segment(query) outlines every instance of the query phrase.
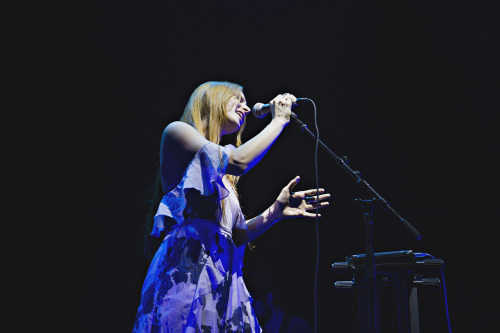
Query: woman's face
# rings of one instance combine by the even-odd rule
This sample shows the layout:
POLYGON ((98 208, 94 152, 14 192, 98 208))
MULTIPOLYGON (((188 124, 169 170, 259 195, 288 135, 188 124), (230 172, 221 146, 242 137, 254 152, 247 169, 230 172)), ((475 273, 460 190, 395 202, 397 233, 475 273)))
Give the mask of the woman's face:
POLYGON ((246 116, 250 113, 251 109, 247 106, 245 97, 243 93, 238 96, 234 96, 230 98, 227 104, 226 108, 227 112, 226 117, 227 118, 222 130, 222 135, 230 134, 235 132, 239 130, 242 125, 244 121, 246 116))

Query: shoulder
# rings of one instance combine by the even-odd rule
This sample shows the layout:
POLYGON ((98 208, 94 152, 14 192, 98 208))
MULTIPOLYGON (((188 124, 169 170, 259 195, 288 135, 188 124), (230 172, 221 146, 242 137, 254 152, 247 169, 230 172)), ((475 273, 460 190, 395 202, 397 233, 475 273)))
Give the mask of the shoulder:
POLYGON ((176 147, 182 150, 186 150, 192 152, 196 152, 203 146, 208 142, 197 130, 190 125, 186 123, 180 121, 176 121, 169 124, 164 130, 162 136, 162 146, 176 147))
POLYGON ((186 123, 179 121, 175 121, 167 125, 163 132, 163 136, 166 137, 175 139, 180 140, 184 137, 189 136, 198 136, 202 137, 202 135, 194 128, 190 125, 186 123))

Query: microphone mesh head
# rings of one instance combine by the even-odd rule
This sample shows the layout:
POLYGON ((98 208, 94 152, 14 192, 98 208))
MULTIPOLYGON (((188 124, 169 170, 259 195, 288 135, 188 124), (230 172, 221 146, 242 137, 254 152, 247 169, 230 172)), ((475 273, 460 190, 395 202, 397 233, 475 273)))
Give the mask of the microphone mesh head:
POLYGON ((260 119, 264 117, 267 113, 268 112, 263 112, 262 107, 265 104, 261 103, 257 103, 253 106, 252 111, 253 115, 258 118, 260 119))

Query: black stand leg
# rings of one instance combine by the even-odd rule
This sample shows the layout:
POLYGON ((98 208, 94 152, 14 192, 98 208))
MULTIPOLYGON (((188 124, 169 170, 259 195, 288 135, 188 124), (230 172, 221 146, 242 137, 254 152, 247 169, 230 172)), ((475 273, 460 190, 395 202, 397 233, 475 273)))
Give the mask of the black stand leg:
POLYGON ((396 273, 396 282, 397 298, 398 320, 398 333, 409 333, 408 307, 408 302, 407 279, 407 270, 398 270, 396 273))
POLYGON ((411 329, 411 333, 420 333, 419 323, 418 302, 418 290, 416 286, 412 286, 409 303, 410 303, 410 315, 411 329))
POLYGON ((358 200, 355 201, 360 204, 363 210, 363 214, 365 226, 366 250, 366 302, 364 302, 367 310, 363 316, 360 310, 360 330, 363 326, 367 327, 361 332, 380 333, 380 317, 379 310, 378 293, 376 277, 375 262, 373 244, 373 211, 376 200, 358 200), (361 325, 361 321, 366 321, 365 325, 361 325))

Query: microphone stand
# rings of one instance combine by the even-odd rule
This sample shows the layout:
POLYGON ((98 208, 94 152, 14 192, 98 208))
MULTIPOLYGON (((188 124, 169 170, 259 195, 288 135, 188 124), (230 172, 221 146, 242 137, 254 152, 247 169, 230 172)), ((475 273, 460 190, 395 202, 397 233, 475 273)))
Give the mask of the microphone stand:
MULTIPOLYGON (((366 250, 366 288, 368 304, 368 332, 376 333, 380 332, 380 316, 378 308, 378 294, 376 282, 376 275, 373 244, 373 211, 375 206, 380 206, 388 210, 403 226, 415 239, 419 240, 422 236, 419 231, 397 213, 382 196, 378 194, 368 182, 361 178, 361 172, 353 170, 347 165, 347 157, 339 157, 325 144, 319 139, 319 145, 329 153, 334 159, 338 166, 354 179, 356 185, 367 193, 371 198, 367 200, 355 199, 354 203, 359 205, 362 209, 363 213, 365 228, 366 250)), ((308 126, 299 119, 296 114, 292 112, 291 119, 306 133, 313 139, 316 140, 316 135, 309 130, 308 126)))

